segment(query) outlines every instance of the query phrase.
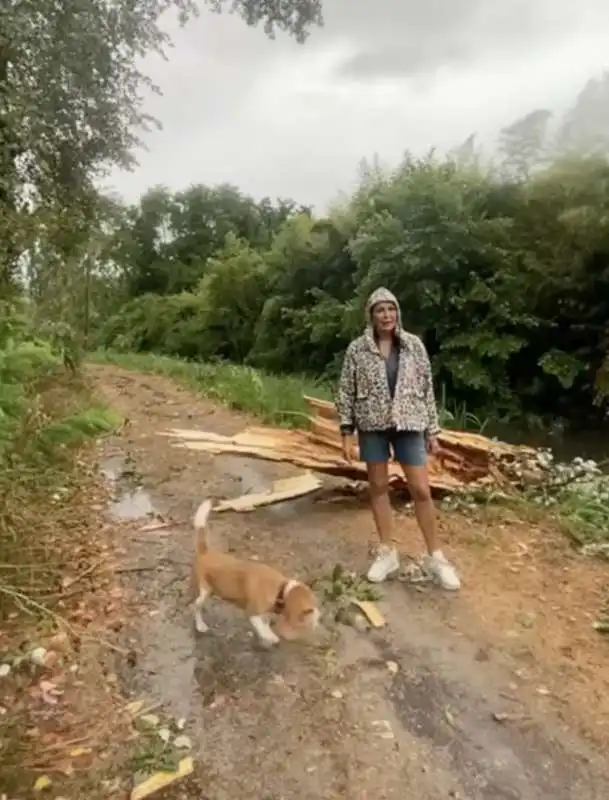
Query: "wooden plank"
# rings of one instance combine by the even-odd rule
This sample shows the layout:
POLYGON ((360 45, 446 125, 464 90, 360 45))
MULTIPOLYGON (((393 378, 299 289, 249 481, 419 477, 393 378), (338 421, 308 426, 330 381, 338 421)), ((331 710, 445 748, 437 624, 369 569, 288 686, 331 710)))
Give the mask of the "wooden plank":
POLYGON ((359 608, 374 628, 381 628, 386 625, 386 621, 378 609, 375 603, 369 601, 365 601, 357 599, 353 599, 352 604, 359 608))
POLYGON ((218 512, 232 511, 243 512, 249 512, 258 508, 301 497, 318 490, 322 485, 322 480, 309 471, 303 474, 275 481, 270 489, 265 492, 246 494, 234 499, 222 501, 213 509, 218 512))

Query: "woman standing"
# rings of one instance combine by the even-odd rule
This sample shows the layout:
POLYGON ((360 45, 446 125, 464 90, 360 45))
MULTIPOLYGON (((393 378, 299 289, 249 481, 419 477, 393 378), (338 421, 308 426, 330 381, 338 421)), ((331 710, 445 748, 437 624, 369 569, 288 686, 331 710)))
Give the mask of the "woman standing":
POLYGON ((392 453, 403 470, 414 505, 415 515, 427 547, 426 567, 446 590, 460 589, 460 581, 455 569, 439 548, 435 509, 430 490, 426 456, 437 452, 439 427, 429 358, 424 345, 418 337, 403 330, 398 302, 393 294, 385 288, 378 288, 370 297, 366 305, 367 327, 363 335, 351 342, 345 355, 339 386, 337 402, 345 458, 350 464, 353 459, 357 432, 361 460, 366 463, 370 490, 372 512, 380 542, 378 553, 368 572, 370 582, 381 582, 399 570, 399 559, 392 537, 392 513, 388 491, 388 466, 392 453))

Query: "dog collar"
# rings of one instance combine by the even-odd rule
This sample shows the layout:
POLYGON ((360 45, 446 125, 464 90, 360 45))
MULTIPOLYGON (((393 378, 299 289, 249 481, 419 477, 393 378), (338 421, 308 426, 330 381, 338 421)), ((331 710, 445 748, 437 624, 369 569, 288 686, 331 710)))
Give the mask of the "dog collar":
POLYGON ((288 586, 288 582, 285 582, 280 588, 273 607, 273 613, 280 613, 284 610, 285 606, 286 591, 288 586))
POLYGON ((273 608, 273 612, 279 614, 284 610, 287 596, 294 587, 298 585, 298 581, 290 580, 282 584, 280 588, 273 608))

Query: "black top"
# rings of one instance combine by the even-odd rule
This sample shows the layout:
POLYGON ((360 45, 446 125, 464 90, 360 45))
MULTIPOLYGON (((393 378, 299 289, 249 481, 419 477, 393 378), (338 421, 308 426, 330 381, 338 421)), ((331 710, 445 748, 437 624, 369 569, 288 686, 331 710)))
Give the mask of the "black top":
POLYGON ((397 382, 399 366, 400 351, 399 346, 396 342, 393 342, 388 358, 385 361, 386 370, 388 385, 391 397, 394 399, 397 382))

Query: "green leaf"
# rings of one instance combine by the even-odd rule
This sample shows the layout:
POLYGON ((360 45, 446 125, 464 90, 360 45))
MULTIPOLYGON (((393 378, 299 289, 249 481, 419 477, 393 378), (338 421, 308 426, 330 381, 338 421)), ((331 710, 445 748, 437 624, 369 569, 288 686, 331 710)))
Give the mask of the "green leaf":
POLYGON ((587 365, 580 359, 558 349, 552 349, 544 354, 539 360, 539 365, 545 373, 556 378, 564 389, 568 389, 572 387, 577 377, 587 369, 587 365))

